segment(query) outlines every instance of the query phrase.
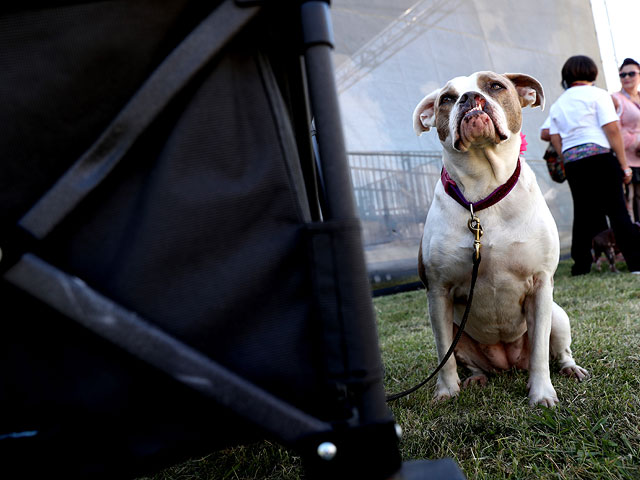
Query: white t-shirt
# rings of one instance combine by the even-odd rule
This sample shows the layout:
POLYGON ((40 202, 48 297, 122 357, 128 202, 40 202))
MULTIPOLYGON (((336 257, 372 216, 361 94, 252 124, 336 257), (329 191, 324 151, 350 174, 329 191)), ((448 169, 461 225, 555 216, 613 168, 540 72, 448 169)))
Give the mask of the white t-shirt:
POLYGON ((611 148, 608 140, 601 126, 619 120, 610 94, 604 90, 593 86, 586 85, 572 87, 565 91, 551 107, 549 116, 551 120, 550 127, 550 134, 559 134, 562 139, 562 145, 563 151, 576 146, 588 143, 594 143, 606 148, 611 148))

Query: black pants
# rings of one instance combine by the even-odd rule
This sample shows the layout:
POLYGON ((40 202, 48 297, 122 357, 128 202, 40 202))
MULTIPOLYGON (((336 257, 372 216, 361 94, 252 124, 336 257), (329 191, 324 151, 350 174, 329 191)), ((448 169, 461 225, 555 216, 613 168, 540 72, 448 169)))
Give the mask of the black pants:
POLYGON ((633 172, 632 183, 628 186, 634 193, 632 204, 633 212, 635 219, 635 221, 640 222, 640 167, 631 167, 633 172))
POLYGON ((623 175, 617 158, 610 153, 588 157, 565 164, 566 175, 572 194, 574 209, 571 255, 575 263, 572 268, 572 274, 582 274, 590 271, 592 261, 591 242, 595 235, 608 228, 605 217, 608 217, 618 245, 624 257, 630 271, 640 271, 640 232, 634 227, 627 211, 622 187, 623 175))

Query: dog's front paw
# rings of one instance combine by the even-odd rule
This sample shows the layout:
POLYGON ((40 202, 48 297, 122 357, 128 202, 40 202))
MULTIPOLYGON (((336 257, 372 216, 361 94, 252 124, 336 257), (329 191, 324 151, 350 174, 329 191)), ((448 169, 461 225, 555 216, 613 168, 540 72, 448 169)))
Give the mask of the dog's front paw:
POLYGON ((456 379, 455 381, 447 382, 441 381, 439 378, 436 385, 436 390, 434 396, 434 401, 439 402, 447 400, 453 397, 458 395, 460 391, 460 380, 456 379))
POLYGON ((538 382, 530 381, 528 386, 529 390, 529 405, 531 406, 542 405, 550 408, 555 406, 559 402, 557 395, 553 386, 550 381, 540 381, 538 382))
POLYGON ((561 369, 560 372, 561 374, 571 378, 576 378, 580 382, 586 379, 590 376, 589 372, 585 369, 577 365, 568 366, 561 369))

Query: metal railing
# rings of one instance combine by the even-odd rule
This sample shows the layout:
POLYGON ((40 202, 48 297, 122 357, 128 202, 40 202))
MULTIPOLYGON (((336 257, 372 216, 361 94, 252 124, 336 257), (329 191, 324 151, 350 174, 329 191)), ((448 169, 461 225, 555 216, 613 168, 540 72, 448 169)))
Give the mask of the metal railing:
POLYGON ((433 190, 441 172, 442 164, 440 151, 431 152, 350 152, 348 155, 358 214, 362 222, 365 245, 374 245, 401 239, 420 239, 425 218, 433 197, 433 190))
MULTIPOLYGON (((403 246, 412 246, 411 257, 416 250, 423 231, 425 219, 433 198, 435 187, 440 178, 442 163, 440 151, 389 151, 385 152, 349 152, 348 156, 358 215, 362 223, 364 248, 369 253, 368 262, 372 264, 382 261, 395 260, 406 254, 402 250, 403 246)), ((558 227, 562 251, 566 255, 570 246, 572 218, 572 201, 566 183, 561 186, 550 180, 544 159, 527 159, 527 163, 535 172, 540 186, 558 227)))

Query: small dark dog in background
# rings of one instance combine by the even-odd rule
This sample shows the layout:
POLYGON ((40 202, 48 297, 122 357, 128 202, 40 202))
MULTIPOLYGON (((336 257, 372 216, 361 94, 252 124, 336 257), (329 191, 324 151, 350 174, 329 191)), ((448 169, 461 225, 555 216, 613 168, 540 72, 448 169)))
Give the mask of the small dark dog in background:
MULTIPOLYGON (((607 229, 596 235, 592 240, 592 253, 593 261, 596 265, 597 270, 601 272, 602 254, 604 253, 608 261, 611 272, 618 273, 615 262, 624 260, 616 243, 614 234, 612 229, 607 229)), ((635 222, 634 226, 640 230, 640 222, 635 222)))

